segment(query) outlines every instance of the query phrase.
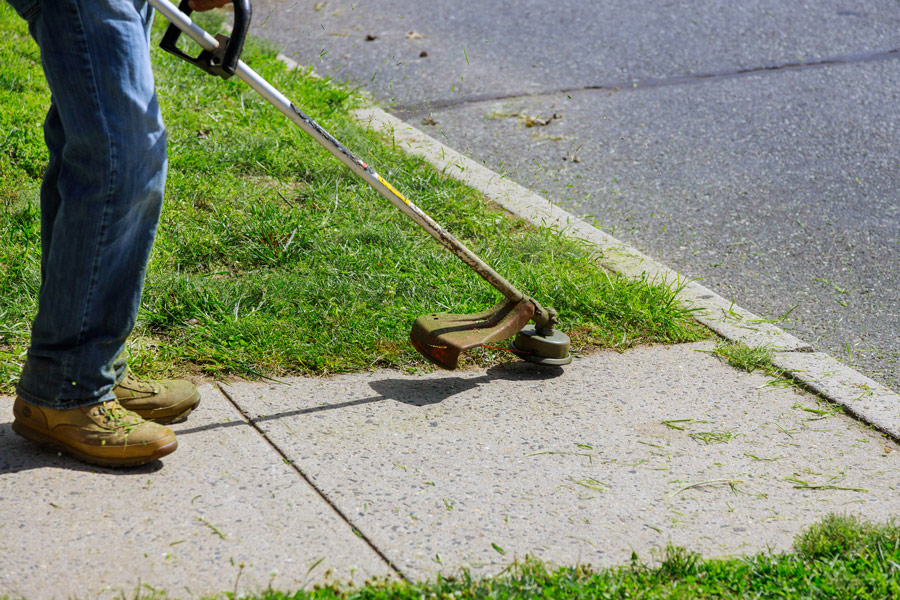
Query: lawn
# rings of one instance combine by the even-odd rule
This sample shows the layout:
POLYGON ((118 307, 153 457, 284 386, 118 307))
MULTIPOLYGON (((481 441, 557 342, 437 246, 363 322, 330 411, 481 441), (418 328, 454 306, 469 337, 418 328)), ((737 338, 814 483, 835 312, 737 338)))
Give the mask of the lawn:
MULTIPOLYGON (((289 374, 325 374, 388 366, 411 371, 428 367, 406 340, 415 317, 436 311, 474 312, 494 305, 499 295, 236 78, 223 82, 153 47, 156 82, 169 134, 170 164, 164 210, 147 278, 139 321, 128 346, 133 368, 142 375, 278 376, 289 374)), ((345 88, 298 70, 288 71, 278 59, 276 49, 258 40, 248 41, 244 60, 519 288, 560 312, 561 329, 571 334, 575 354, 599 348, 625 349, 636 344, 685 342, 708 336, 677 301, 672 290, 656 282, 625 280, 595 264, 596 249, 566 237, 563 231, 534 227, 491 206, 478 192, 450 179, 355 123, 348 111, 362 102, 345 88)), ((37 50, 20 20, 4 2, 0 11, 0 197, 0 391, 10 392, 22 365, 40 282, 39 186, 46 159, 41 127, 49 100, 37 50)), ((513 359, 506 353, 484 350, 474 353, 471 365, 513 359)), ((205 16, 206 27, 215 29, 223 17, 205 16)), ((159 17, 154 34, 158 40, 165 20, 159 17)))
MULTIPOLYGON (((387 366, 410 370, 429 368, 406 341, 414 318, 433 311, 470 312, 490 307, 499 299, 494 291, 238 81, 221 82, 154 49, 157 84, 169 131, 170 165, 166 201, 138 323, 128 347, 134 369, 143 374, 277 377, 286 374, 324 374, 387 366)), ((576 353, 650 343, 679 343, 707 337, 665 284, 620 278, 596 265, 596 249, 565 237, 565 232, 531 226, 490 205, 478 193, 450 179, 356 124, 347 112, 361 101, 345 88, 283 67, 272 47, 252 39, 243 59, 520 288, 561 313, 561 328, 571 333, 576 353)), ((619 568, 552 567, 527 559, 497 577, 477 580, 464 574, 422 582, 375 582, 362 588, 326 587, 300 592, 267 591, 258 597, 270 600, 293 598, 828 598, 867 599, 900 597, 900 529, 894 524, 878 525, 832 516, 799 537, 792 552, 713 561, 674 547, 651 566, 638 560, 619 568)), ((40 126, 49 101, 37 50, 8 4, 0 3, 0 250, 0 391, 11 392, 23 361, 40 283, 39 186, 46 159, 40 126)), ((474 365, 509 359, 508 355, 482 350, 471 358, 474 365)), ((204 24, 214 28, 217 17, 211 15, 204 24)))

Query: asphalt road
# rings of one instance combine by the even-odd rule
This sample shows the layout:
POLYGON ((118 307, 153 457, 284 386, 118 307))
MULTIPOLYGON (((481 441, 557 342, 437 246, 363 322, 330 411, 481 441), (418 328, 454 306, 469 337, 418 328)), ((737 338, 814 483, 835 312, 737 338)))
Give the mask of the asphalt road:
POLYGON ((894 0, 794 2, 776 0, 675 2, 663 0, 628 2, 436 0, 427 3, 381 0, 367 2, 263 0, 254 3, 254 32, 280 43, 285 54, 327 76, 355 83, 405 120, 588 220, 755 313, 778 320, 781 327, 900 392, 900 8, 894 0))

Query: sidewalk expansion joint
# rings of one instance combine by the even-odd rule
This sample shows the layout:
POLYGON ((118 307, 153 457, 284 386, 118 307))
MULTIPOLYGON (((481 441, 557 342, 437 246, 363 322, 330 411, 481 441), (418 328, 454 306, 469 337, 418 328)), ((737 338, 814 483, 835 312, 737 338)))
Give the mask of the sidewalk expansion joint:
POLYGON ((222 383, 216 383, 219 389, 226 398, 245 420, 281 458, 285 464, 289 465, 307 484, 334 512, 339 518, 349 526, 353 534, 357 536, 403 581, 410 581, 406 574, 379 548, 375 544, 337 505, 328 495, 317 486, 313 482, 294 461, 289 458, 266 434, 253 418, 237 403, 222 383))
POLYGON ((761 74, 864 63, 900 58, 900 48, 829 57, 804 61, 778 63, 720 71, 693 73, 678 76, 625 81, 555 89, 550 89, 524 93, 488 94, 477 94, 449 99, 434 100, 408 105, 391 105, 391 112, 403 118, 412 117, 435 110, 447 109, 505 100, 531 99, 546 96, 552 96, 589 91, 635 91, 675 86, 694 85, 709 82, 761 74))

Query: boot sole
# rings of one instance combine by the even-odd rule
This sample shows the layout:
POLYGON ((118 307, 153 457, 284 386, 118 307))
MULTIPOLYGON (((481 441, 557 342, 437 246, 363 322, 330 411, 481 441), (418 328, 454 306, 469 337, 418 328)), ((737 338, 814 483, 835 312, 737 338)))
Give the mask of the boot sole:
POLYGON ((140 466, 157 460, 175 451, 178 445, 176 440, 157 448, 150 455, 137 457, 100 457, 86 453, 55 438, 14 420, 12 426, 13 431, 24 438, 43 446, 53 447, 83 462, 99 466, 110 467, 129 467, 140 466))

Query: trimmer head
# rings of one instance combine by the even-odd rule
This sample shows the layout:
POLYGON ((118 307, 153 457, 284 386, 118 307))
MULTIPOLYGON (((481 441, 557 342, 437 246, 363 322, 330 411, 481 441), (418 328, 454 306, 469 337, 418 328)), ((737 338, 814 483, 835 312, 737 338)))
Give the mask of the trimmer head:
POLYGON ((436 313, 419 317, 414 323, 410 337, 413 346, 424 356, 441 367, 452 370, 458 366, 459 356, 463 351, 490 343, 506 339, 516 335, 515 341, 510 344, 509 349, 522 359, 541 365, 559 366, 571 363, 569 351, 569 339, 567 335, 550 327, 525 327, 535 314, 535 305, 529 298, 516 302, 505 300, 487 311, 471 314, 436 313))
POLYGON ((562 366, 571 363, 572 358, 569 352, 570 344, 570 338, 563 332, 550 328, 543 328, 532 326, 528 326, 518 333, 514 341, 510 343, 509 349, 525 360, 537 364, 545 366, 562 366))

